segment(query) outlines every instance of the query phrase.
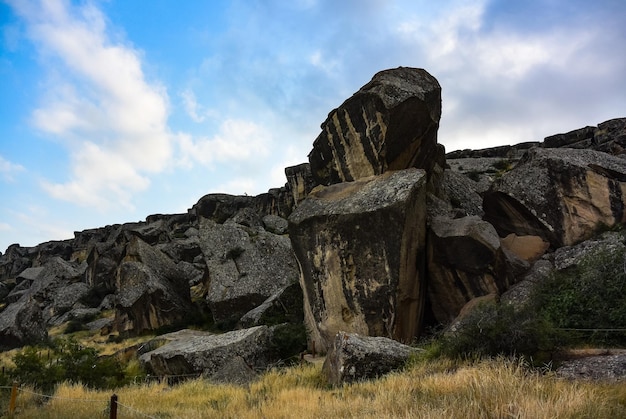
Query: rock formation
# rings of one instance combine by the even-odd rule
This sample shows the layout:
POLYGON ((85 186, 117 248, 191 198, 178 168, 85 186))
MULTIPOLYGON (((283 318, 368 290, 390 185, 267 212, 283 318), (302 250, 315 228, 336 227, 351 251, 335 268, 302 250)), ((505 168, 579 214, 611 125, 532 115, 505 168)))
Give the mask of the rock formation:
POLYGON ((152 374, 159 376, 183 376, 196 374, 222 381, 219 377, 224 377, 223 370, 230 369, 234 363, 239 365, 239 370, 244 372, 247 376, 252 377, 259 371, 263 370, 273 361, 277 360, 273 354, 271 348, 272 329, 265 326, 258 326, 253 328, 229 332, 219 335, 202 332, 178 334, 179 336, 158 348, 140 356, 140 360, 152 374))
POLYGON ((384 337, 369 337, 351 333, 340 332, 335 336, 323 366, 323 370, 330 384, 337 385, 359 381, 367 379, 377 378, 392 371, 402 368, 406 363, 411 355, 419 350, 384 337))
POLYGON ((424 268, 422 263, 425 249, 425 172, 415 169, 410 169, 316 189, 296 209, 290 217, 290 236, 302 271, 301 284, 303 288, 307 326, 318 350, 325 350, 338 331, 343 330, 373 336, 385 336, 408 342, 419 333, 424 299, 424 268))
POLYGON ((514 169, 502 175, 484 196, 485 219, 493 224, 502 237, 510 234, 539 236, 555 248, 576 243, 589 238, 602 226, 610 227, 626 221, 626 165, 624 160, 608 154, 590 150, 533 148, 527 152, 514 169))
POLYGON ((364 86, 338 108, 332 111, 322 126, 322 132, 314 142, 309 158, 311 173, 318 184, 328 185, 381 174, 389 170, 397 170, 412 167, 421 168, 429 172, 437 162, 443 167, 443 151, 437 145, 437 132, 441 115, 441 88, 437 80, 423 69, 401 67, 396 69, 382 71, 376 74, 369 83, 364 86))
POLYGON ((514 276, 503 251, 496 231, 492 225, 473 216, 456 219, 437 217, 431 222, 428 240, 428 292, 433 313, 438 322, 445 324, 453 320, 457 316, 464 305, 474 298, 490 294, 499 294, 509 288, 514 281, 514 276))
POLYGON ((141 221, 76 232, 73 239, 47 242, 33 247, 10 246, 0 257, 0 348, 10 348, 47 341, 49 328, 74 324, 109 335, 129 335, 201 323, 228 333, 222 336, 183 333, 189 342, 168 343, 141 358, 157 374, 201 373, 218 381, 247 382, 271 360, 285 359, 301 351, 303 318, 314 350, 340 354, 330 380, 336 382, 364 378, 386 361, 376 355, 368 359, 377 364, 355 366, 346 360, 378 341, 404 355, 404 346, 373 337, 384 337, 410 343, 427 325, 448 324, 480 302, 526 304, 533 287, 555 270, 567 269, 598 243, 625 247, 623 233, 596 237, 599 231, 626 223, 626 118, 615 119, 536 141, 479 150, 463 150, 445 154, 436 139, 441 113, 441 89, 437 80, 424 70, 404 67, 382 71, 329 115, 309 154, 309 162, 286 168, 286 185, 256 196, 205 195, 184 214, 154 214, 141 221))

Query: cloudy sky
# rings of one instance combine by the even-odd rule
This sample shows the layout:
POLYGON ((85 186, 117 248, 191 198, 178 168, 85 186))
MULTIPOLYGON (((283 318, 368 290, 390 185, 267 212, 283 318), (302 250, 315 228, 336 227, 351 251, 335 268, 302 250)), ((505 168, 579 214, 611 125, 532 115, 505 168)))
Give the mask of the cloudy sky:
POLYGON ((304 162, 327 114, 371 79, 378 70, 400 66, 423 67, 438 79, 443 89, 443 111, 439 139, 448 151, 541 140, 546 136, 626 116, 626 2, 622 0, 438 0, 231 0, 149 0, 0 0, 0 252, 13 242, 29 247, 48 240, 72 238, 74 231, 116 223, 144 220, 148 214, 184 212, 206 193, 257 194, 285 184, 284 167, 304 162))

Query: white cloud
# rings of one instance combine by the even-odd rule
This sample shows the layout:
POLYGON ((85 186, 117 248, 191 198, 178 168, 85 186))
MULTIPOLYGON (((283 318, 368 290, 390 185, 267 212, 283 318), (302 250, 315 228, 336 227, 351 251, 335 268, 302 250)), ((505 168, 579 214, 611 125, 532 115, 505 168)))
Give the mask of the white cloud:
POLYGON ((229 161, 238 162, 253 161, 268 155, 272 142, 271 134, 262 126, 248 120, 227 119, 220 125, 218 134, 210 138, 195 138, 186 134, 178 135, 178 143, 181 155, 181 165, 189 166, 196 162, 208 166, 216 163, 229 161))
POLYGON ((25 169, 24 167, 18 164, 11 162, 0 155, 0 173, 5 181, 10 182, 14 181, 14 175, 19 172, 23 172, 25 169))
POLYGON ((168 100, 166 92, 159 84, 148 82, 142 70, 141 53, 127 45, 113 42, 107 31, 107 22, 101 12, 90 3, 73 9, 70 3, 58 0, 14 1, 13 7, 27 22, 29 36, 39 49, 49 72, 49 79, 42 103, 33 113, 33 122, 43 132, 57 136, 69 150, 72 164, 70 181, 59 184, 44 183, 45 190, 54 197, 87 205, 104 206, 118 204, 129 207, 132 194, 149 186, 146 174, 162 171, 172 160, 172 137, 167 128, 168 100))

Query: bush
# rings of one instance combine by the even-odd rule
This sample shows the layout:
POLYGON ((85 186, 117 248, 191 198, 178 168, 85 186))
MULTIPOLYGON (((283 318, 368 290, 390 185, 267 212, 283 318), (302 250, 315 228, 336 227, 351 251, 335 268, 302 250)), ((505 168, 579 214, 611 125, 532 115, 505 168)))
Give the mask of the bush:
POLYGON ((26 347, 14 356, 15 368, 9 371, 8 375, 21 383, 30 384, 39 389, 46 391, 52 390, 56 384, 65 381, 76 383, 81 383, 90 388, 112 388, 124 384, 126 380, 122 364, 114 357, 101 357, 95 349, 83 346, 72 340, 65 340, 50 348, 44 348, 26 347))
POLYGON ((548 321, 537 313, 533 307, 515 308, 512 304, 486 303, 479 306, 463 319, 454 332, 448 332, 441 337, 439 349, 443 355, 451 357, 463 357, 509 355, 521 355, 539 361, 545 361, 555 351, 561 342, 559 335, 548 321))
POLYGON ((543 315, 559 329, 585 329, 578 332, 569 334, 576 343, 586 343, 612 345, 626 345, 626 332, 604 332, 597 329, 626 329, 626 255, 623 247, 607 248, 599 250, 585 257, 574 267, 554 273, 537 288, 535 297, 543 315))

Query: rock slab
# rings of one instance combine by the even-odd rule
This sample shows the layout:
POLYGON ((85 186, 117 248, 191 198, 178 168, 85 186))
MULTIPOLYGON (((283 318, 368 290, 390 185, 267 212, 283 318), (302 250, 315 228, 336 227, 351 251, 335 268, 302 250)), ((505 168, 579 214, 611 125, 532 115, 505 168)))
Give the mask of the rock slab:
POLYGON ((301 269, 301 284, 304 296, 305 322, 310 334, 309 338, 317 351, 324 353, 340 330, 371 336, 384 336, 407 342, 419 335, 424 305, 425 221, 425 171, 416 169, 407 169, 355 181, 317 188, 298 206, 289 219, 292 244, 301 269))

